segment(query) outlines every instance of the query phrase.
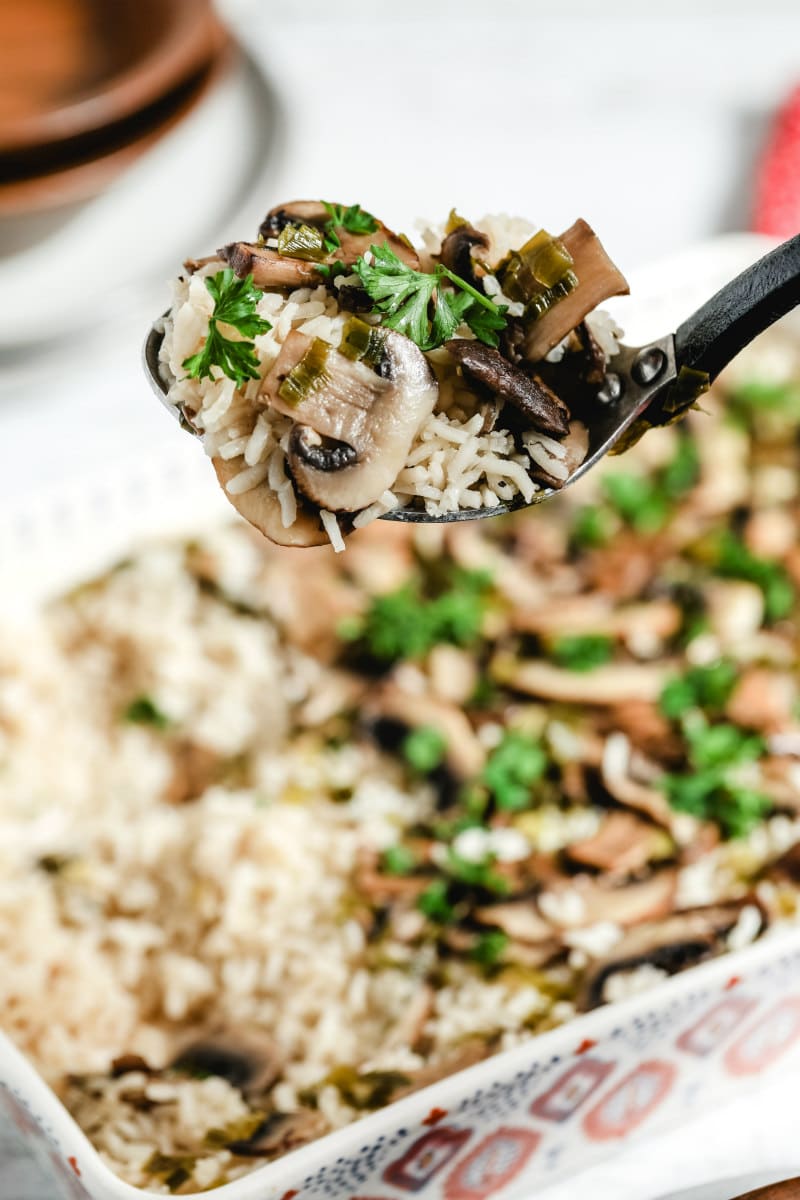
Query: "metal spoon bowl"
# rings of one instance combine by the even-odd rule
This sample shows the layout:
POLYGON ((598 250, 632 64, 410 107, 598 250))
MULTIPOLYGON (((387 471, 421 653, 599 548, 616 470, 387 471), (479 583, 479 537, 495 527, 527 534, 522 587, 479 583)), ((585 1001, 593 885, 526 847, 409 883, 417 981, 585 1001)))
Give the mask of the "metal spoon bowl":
MULTIPOLYGON (((596 399, 596 412, 590 425, 587 456, 559 489, 543 488, 528 503, 521 498, 510 503, 432 516, 422 509, 404 508, 386 513, 382 519, 410 523, 447 523, 493 517, 546 501, 582 477, 619 442, 628 429, 642 417, 652 426, 665 425, 681 415, 743 347, 800 303, 800 235, 783 243, 723 287, 674 332, 641 347, 621 346, 608 365, 605 382, 596 399)), ((168 388, 159 369, 159 353, 164 336, 160 320, 151 327, 144 345, 144 368, 155 394, 186 431, 198 435, 184 413, 166 400, 168 388)))

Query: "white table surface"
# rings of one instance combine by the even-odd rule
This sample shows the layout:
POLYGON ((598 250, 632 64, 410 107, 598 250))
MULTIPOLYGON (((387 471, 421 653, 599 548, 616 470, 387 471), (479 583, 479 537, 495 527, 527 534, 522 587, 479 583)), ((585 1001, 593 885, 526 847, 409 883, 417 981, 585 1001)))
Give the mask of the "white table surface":
MULTIPOLYGON (((238 231, 249 229, 269 204, 293 196, 326 196, 360 203, 402 228, 413 214, 438 217, 454 205, 469 216, 497 210, 521 212, 557 231, 585 214, 624 268, 748 222, 754 159, 772 110, 800 75, 800 5, 794 0, 673 0, 669 5, 645 0, 552 0, 549 4, 516 0, 383 3, 378 0, 306 0, 292 5, 274 0, 227 0, 220 4, 271 81, 272 99, 264 118, 276 124, 260 193, 246 199, 238 231)), ((146 319, 164 307, 168 293, 152 264, 118 320, 52 348, 0 355, 0 509, 11 498, 89 470, 120 452, 146 454, 152 440, 182 437, 150 399, 139 374, 138 352, 146 319)), ((647 1200, 724 1175, 800 1165, 795 1081, 766 1080, 758 1093, 672 1133, 619 1153, 608 1162, 539 1195, 545 1200, 647 1200)), ((181 180, 188 204, 196 203, 209 172, 223 172, 236 130, 211 137, 191 180, 181 180)), ((0 1145, 1 1200, 47 1200, 21 1165, 0 1145)), ((209 247, 186 244, 183 221, 159 232, 175 247, 174 260, 209 247)), ((10 250, 0 224, 0 266, 10 250)), ((217 245, 234 229, 221 221, 217 245)), ((7 288, 0 311, 14 300, 7 288)))

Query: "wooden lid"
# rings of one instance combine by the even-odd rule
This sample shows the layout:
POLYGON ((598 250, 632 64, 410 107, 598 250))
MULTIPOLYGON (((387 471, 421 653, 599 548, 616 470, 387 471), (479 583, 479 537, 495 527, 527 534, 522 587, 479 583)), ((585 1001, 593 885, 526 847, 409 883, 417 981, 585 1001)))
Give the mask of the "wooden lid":
POLYGON ((0 156, 17 155, 84 136, 131 117, 154 103, 204 67, 219 43, 219 27, 209 0, 0 0, 0 156))

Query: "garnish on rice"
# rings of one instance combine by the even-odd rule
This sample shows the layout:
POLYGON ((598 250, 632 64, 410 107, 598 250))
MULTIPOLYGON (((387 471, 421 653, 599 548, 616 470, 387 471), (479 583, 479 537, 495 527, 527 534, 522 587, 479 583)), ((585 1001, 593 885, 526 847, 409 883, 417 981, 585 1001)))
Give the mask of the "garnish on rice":
POLYGON ((345 536, 393 510, 416 509, 429 516, 530 503, 541 488, 559 489, 586 458, 591 420, 620 331, 595 306, 628 287, 588 224, 580 220, 559 237, 510 219, 488 217, 473 224, 453 211, 442 230, 429 230, 418 248, 358 203, 299 199, 269 210, 254 241, 229 243, 212 259, 193 260, 176 286, 176 300, 166 319, 162 361, 169 399, 202 438, 227 497, 246 519, 274 542, 310 546, 328 540, 342 550, 345 536), (203 287, 215 298, 210 317, 203 287))

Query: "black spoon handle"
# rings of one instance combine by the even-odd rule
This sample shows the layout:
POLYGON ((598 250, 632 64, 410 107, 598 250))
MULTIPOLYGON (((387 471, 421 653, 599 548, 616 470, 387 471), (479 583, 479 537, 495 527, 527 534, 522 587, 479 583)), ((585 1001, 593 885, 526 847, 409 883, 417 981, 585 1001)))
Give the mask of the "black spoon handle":
POLYGON ((707 373, 712 381, 741 349, 772 324, 800 303, 800 234, 776 248, 727 284, 681 325, 675 333, 677 368, 684 366, 707 373))

